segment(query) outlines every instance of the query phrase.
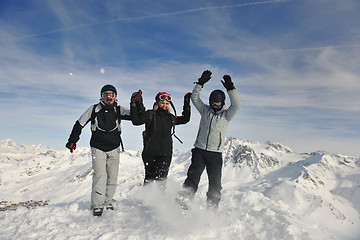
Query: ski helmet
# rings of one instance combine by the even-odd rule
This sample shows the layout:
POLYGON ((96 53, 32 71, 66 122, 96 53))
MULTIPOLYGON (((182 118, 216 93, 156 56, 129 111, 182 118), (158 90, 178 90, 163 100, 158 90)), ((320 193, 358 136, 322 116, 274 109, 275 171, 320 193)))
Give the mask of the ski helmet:
POLYGON ((221 102, 223 106, 225 103, 225 93, 221 90, 215 90, 213 91, 212 91, 209 97, 209 103, 211 104, 213 102, 221 102))
POLYGON ((103 86, 101 90, 100 96, 102 96, 104 92, 109 91, 111 91, 115 93, 115 98, 117 95, 117 91, 115 87, 112 85, 108 84, 104 86, 103 86))

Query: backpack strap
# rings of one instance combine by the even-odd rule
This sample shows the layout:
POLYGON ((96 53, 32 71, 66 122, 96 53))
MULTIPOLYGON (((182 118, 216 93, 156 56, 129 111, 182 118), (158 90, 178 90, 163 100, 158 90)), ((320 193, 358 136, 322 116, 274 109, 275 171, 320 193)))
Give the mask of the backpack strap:
POLYGON ((181 144, 183 144, 182 140, 178 137, 176 136, 175 131, 175 120, 177 117, 176 110, 174 105, 172 101, 171 100, 170 104, 174 111, 175 115, 175 116, 171 114, 172 118, 173 127, 172 130, 173 131, 172 134, 181 144))
POLYGON ((95 122, 95 119, 96 115, 95 110, 98 104, 94 104, 93 107, 90 119, 91 124, 92 126, 95 122))
MULTIPOLYGON (((116 106, 115 111, 118 115, 118 123, 120 128, 120 125, 121 119, 128 120, 130 119, 131 120, 130 116, 128 116, 130 118, 127 118, 127 116, 126 115, 122 116, 121 113, 120 106, 116 106)), ((122 153, 123 152, 125 152, 124 146, 121 136, 121 130, 120 132, 120 136, 119 134, 120 140, 120 144, 122 153)))
POLYGON ((120 134, 120 141, 121 151, 124 152, 125 152, 125 151, 124 147, 123 142, 120 134))

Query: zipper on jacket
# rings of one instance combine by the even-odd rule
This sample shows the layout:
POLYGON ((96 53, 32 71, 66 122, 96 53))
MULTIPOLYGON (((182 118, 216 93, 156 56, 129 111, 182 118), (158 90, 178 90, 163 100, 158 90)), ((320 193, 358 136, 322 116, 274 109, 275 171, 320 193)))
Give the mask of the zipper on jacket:
POLYGON ((212 122, 215 115, 212 116, 209 126, 209 128, 206 144, 206 148, 205 148, 207 151, 209 139, 211 128, 212 122))

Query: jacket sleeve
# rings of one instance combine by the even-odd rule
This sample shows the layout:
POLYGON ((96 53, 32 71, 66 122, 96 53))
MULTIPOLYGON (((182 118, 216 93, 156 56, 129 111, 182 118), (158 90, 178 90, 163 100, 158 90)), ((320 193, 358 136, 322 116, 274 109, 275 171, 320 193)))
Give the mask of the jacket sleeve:
POLYGON ((202 86, 198 84, 196 84, 192 92, 191 96, 191 100, 197 110, 201 113, 203 112, 206 106, 200 98, 200 91, 202 90, 202 86))
POLYGON ((131 120, 130 110, 121 106, 119 107, 120 109, 120 114, 119 112, 120 116, 120 119, 123 120, 131 120))
POLYGON ((130 109, 130 115, 132 123, 137 126, 140 125, 144 124, 146 121, 146 115, 145 108, 141 106, 131 106, 130 109))
POLYGON ((234 89, 229 91, 228 90, 228 94, 230 99, 231 104, 227 111, 227 119, 230 120, 234 117, 237 112, 239 111, 240 105, 239 97, 237 92, 236 89, 234 89))
POLYGON ((80 137, 82 130, 83 127, 80 125, 79 121, 76 121, 72 129, 70 136, 68 140, 68 142, 75 143, 80 139, 80 137))
POLYGON ((91 120, 91 116, 94 106, 92 106, 86 110, 75 123, 71 132, 70 136, 68 140, 69 142, 76 143, 80 138, 81 133, 84 126, 91 120))
POLYGON ((190 104, 188 104, 184 103, 182 114, 182 116, 177 116, 179 117, 175 118, 175 125, 184 124, 188 123, 190 120, 191 113, 191 109, 190 104))

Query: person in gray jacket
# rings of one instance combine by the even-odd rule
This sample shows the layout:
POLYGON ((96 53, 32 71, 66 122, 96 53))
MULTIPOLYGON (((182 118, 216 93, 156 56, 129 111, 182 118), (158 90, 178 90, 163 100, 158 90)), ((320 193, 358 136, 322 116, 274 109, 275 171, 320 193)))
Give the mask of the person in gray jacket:
POLYGON ((231 105, 227 110, 225 103, 225 93, 221 90, 215 90, 211 92, 209 99, 209 105, 205 104, 200 98, 200 93, 205 83, 211 79, 211 71, 207 70, 202 73, 192 92, 191 97, 192 102, 201 115, 201 118, 198 133, 192 152, 191 164, 189 167, 186 180, 183 184, 183 190, 178 193, 176 200, 184 209, 188 209, 188 201, 192 199, 197 191, 200 178, 205 168, 206 168, 209 183, 207 195, 207 207, 213 209, 217 209, 221 198, 221 186, 222 156, 222 152, 226 134, 226 130, 230 121, 238 111, 240 107, 239 97, 230 76, 225 74, 223 77, 224 81, 220 81, 226 89, 230 99, 231 105))
POLYGON ((101 89, 101 98, 99 103, 91 106, 81 115, 74 125, 66 146, 72 154, 75 149, 77 141, 80 139, 80 134, 87 123, 91 122, 91 131, 92 133, 90 142, 92 159, 92 166, 94 173, 92 180, 91 207, 94 216, 101 216, 104 208, 113 210, 113 197, 116 189, 118 173, 120 149, 120 144, 122 147, 121 134, 121 128, 120 126, 121 120, 131 120, 130 114, 130 110, 117 105, 117 92, 115 87, 108 84, 101 89))

